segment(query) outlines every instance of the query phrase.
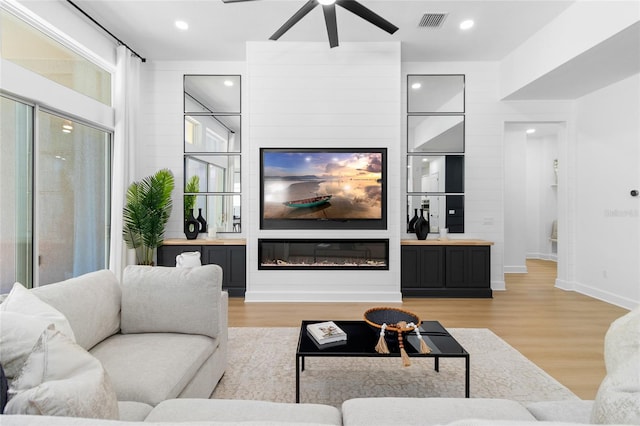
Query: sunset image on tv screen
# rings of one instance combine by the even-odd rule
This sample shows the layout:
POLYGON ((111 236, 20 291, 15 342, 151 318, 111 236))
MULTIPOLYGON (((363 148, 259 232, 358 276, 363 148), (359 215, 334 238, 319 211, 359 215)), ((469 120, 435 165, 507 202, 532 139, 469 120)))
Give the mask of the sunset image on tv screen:
POLYGON ((381 152, 349 152, 343 151, 327 152, 264 151, 263 156, 263 219, 322 219, 335 220, 380 219, 382 215, 382 185, 383 161, 381 152))

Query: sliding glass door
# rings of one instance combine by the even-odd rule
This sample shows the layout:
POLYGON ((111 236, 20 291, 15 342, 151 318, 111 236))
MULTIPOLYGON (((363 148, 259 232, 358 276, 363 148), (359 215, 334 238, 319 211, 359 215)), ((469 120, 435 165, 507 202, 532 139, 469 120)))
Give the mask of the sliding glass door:
POLYGON ((110 220, 111 133, 107 132, 7 97, 0 97, 1 115, 0 186, 2 193, 0 208, 0 293, 6 293, 16 281, 28 287, 55 282, 108 267, 110 220))
POLYGON ((32 256, 33 250, 32 215, 33 185, 32 181, 33 135, 33 107, 6 97, 0 97, 0 192, 2 199, 0 206, 0 293, 7 293, 16 280, 29 287, 32 283, 32 256))
POLYGON ((55 282, 107 267, 109 236, 110 133, 46 112, 38 111, 37 199, 36 203, 38 246, 38 281, 40 285, 55 282))

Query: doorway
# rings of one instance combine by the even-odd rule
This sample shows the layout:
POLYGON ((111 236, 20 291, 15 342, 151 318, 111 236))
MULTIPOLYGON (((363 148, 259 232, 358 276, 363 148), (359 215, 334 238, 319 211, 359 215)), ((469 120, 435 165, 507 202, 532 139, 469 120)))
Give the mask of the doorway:
POLYGON ((554 122, 506 122, 504 132, 504 159, 505 185, 504 189, 505 229, 505 246, 504 273, 527 273, 527 259, 536 259, 558 261, 558 245, 557 230, 559 221, 558 206, 559 168, 562 164, 559 160, 561 138, 564 137, 564 123, 554 122))

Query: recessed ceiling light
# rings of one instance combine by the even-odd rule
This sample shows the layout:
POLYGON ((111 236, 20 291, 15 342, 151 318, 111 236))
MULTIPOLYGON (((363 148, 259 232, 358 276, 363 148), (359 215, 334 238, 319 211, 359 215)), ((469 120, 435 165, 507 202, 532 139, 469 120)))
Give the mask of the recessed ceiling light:
POLYGON ((528 134, 532 134, 536 132, 536 129, 534 128, 530 128, 526 130, 527 135, 528 134))
POLYGON ((179 29, 184 31, 189 29, 189 24, 186 22, 181 20, 177 20, 176 22, 175 20, 175 26, 179 29))
POLYGON ((414 82, 411 86, 412 89, 416 90, 421 88, 421 83, 417 82, 415 84, 414 82))
POLYGON ((228 87, 230 87, 234 85, 234 82, 230 80, 225 80, 223 84, 228 87))
POLYGON ((336 0, 318 0, 318 4, 319 3, 322 5, 329 5, 334 4, 336 0))
POLYGON ((474 21, 470 19, 468 20, 462 21, 460 24, 460 29, 465 30, 467 30, 473 27, 474 25, 474 21))

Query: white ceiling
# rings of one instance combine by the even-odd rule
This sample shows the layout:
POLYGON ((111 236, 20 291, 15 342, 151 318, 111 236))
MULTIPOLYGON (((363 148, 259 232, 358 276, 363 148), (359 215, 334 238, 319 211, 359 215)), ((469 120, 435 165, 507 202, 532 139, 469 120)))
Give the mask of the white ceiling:
MULTIPOLYGON (((402 61, 461 61, 500 60, 574 2, 563 0, 511 0, 495 1, 487 0, 447 1, 415 0, 359 0, 362 4, 400 28, 395 34, 390 35, 344 9, 337 6, 337 23, 340 42, 393 41, 402 42, 402 61), (424 13, 448 13, 441 28, 421 28, 417 26, 424 13), (475 26, 466 32, 459 29, 458 24, 464 19, 474 19, 475 26)), ((245 61, 245 42, 250 41, 267 41, 272 34, 304 4, 307 0, 264 0, 225 4, 220 0, 73 0, 77 5, 143 57, 149 60, 194 60, 245 61), (179 31, 173 24, 178 19, 189 22, 189 31, 179 31)), ((321 7, 316 7, 279 40, 286 41, 324 41, 329 46, 321 7)))

